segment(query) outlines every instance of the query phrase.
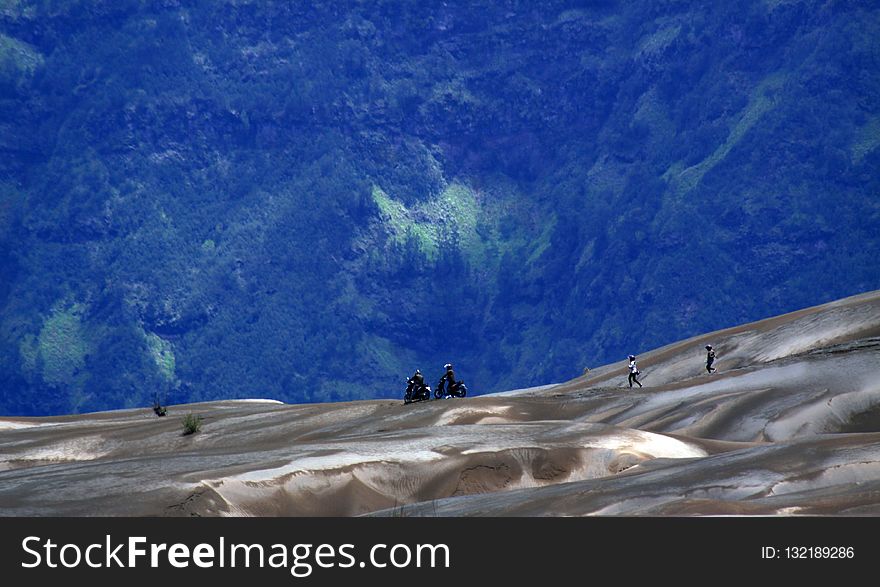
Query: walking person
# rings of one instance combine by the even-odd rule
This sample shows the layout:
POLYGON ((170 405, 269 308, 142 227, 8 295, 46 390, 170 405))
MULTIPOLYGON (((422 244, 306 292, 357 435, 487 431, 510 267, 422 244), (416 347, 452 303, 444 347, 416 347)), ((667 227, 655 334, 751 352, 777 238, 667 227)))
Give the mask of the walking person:
POLYGON ((641 389, 642 385, 637 378, 640 373, 636 363, 635 356, 633 355, 629 355, 629 363, 628 367, 629 369, 629 373, 628 377, 629 387, 632 388, 634 381, 641 389))
POLYGON ((713 366, 716 356, 713 346, 710 344, 705 346, 705 348, 707 351, 706 365, 706 369, 709 374, 713 373, 717 370, 713 366))

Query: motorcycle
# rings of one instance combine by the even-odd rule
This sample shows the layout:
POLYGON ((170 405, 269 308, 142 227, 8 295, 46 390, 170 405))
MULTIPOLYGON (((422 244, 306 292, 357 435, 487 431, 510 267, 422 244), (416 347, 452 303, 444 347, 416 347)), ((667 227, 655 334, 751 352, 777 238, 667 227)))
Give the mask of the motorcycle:
POLYGON ((443 385, 438 385, 434 395, 434 397, 438 399, 443 398, 447 399, 450 398, 462 398, 466 396, 467 390, 464 381, 457 381, 450 389, 446 389, 445 394, 444 391, 443 385))
POLYGON ((408 385, 404 398, 404 403, 407 404, 420 401, 431 400, 431 389, 429 385, 424 384, 417 388, 413 385, 408 385))

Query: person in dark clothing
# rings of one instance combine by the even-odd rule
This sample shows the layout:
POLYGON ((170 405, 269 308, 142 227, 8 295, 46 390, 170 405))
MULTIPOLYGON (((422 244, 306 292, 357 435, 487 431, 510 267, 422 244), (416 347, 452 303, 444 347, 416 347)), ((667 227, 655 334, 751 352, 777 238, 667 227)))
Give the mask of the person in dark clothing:
POLYGON ((629 369, 629 373, 628 377, 629 387, 632 388, 634 381, 640 388, 642 385, 637 378, 640 373, 634 355, 629 355, 629 363, 628 367, 629 369))
POLYGON ((407 382, 407 386, 406 393, 408 396, 415 392, 421 390, 424 386, 424 378, 419 369, 417 369, 410 379, 407 382))
POLYGON ((452 393, 456 384, 454 372, 452 364, 448 363, 444 366, 445 372, 438 382, 437 392, 440 397, 452 393), (444 385, 446 386, 444 392, 444 385))
POLYGON ((706 369, 709 374, 713 373, 717 370, 713 366, 716 356, 715 351, 711 345, 706 345, 707 354, 706 365, 706 369))

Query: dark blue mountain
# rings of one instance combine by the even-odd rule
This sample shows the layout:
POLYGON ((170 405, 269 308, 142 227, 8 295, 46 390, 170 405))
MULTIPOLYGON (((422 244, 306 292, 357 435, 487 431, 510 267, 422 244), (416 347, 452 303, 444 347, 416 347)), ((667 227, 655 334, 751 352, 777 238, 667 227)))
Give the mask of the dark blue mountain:
POLYGON ((880 288, 880 8, 873 2, 768 0, 727 3, 670 1, 418 2, 380 1, 187 3, 143 0, 17 1, 0 8, 0 414, 49 414, 149 405, 157 396, 171 402, 259 396, 295 402, 402 396, 404 379, 418 366, 433 385, 448 360, 475 393, 567 380, 588 366, 611 362, 682 338, 880 288))

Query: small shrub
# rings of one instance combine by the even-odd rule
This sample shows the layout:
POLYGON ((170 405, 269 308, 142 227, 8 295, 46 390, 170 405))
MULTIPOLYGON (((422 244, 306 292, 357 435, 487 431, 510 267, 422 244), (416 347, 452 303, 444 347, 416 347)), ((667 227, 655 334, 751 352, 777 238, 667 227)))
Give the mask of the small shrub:
POLYGON ((193 434, 200 431, 202 423, 202 418, 198 415, 194 415, 190 413, 186 415, 183 419, 183 429, 184 427, 183 435, 188 435, 193 434))

